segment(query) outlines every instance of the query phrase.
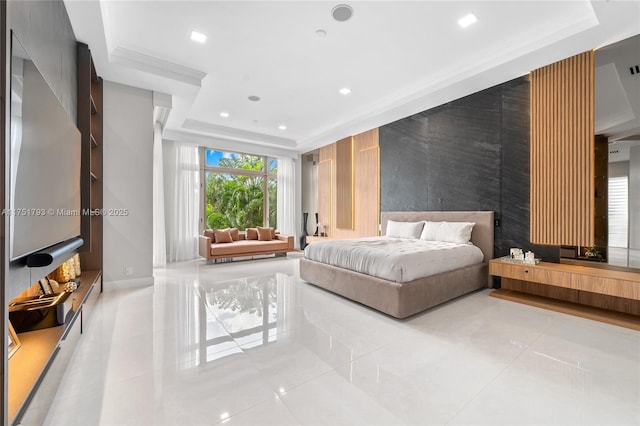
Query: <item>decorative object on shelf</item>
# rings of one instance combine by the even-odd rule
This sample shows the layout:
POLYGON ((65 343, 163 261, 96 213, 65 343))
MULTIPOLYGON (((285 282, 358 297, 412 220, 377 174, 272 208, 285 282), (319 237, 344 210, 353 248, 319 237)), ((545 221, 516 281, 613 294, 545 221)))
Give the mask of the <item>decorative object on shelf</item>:
POLYGON ((54 293, 48 277, 44 277, 38 281, 43 295, 50 295, 54 293))
POLYGON ((60 283, 64 283, 68 282, 72 279, 71 274, 69 268, 69 264, 65 261, 48 276, 60 283))
POLYGON ((8 329, 8 358, 10 359, 20 347, 21 344, 15 331, 10 321, 7 321, 8 329))
POLYGON ((75 273, 76 277, 82 276, 81 275, 81 271, 80 258, 79 254, 77 254, 73 257, 75 273))
POLYGON ((319 223, 318 214, 316 211, 315 216, 316 224, 316 228, 314 233, 313 236, 317 236, 319 235, 318 233, 319 223))
POLYGON ((535 254, 531 251, 527 251, 525 255, 525 263, 535 263, 535 254))
POLYGON ((521 260, 521 261, 525 260, 525 256, 523 250, 520 248, 511 248, 510 251, 510 257, 513 259, 517 260, 521 260))
POLYGON ((590 246, 592 247, 588 247, 585 251, 585 257, 594 259, 595 260, 602 261, 604 260, 602 255, 598 249, 594 246, 590 246))
POLYGON ((306 242, 307 232, 308 212, 303 212, 303 227, 302 234, 300 238, 300 246, 303 250, 306 246, 306 242))
POLYGON ((531 264, 537 264, 541 262, 541 258, 534 258, 534 260, 533 261, 529 261, 525 259, 522 260, 513 258, 509 255, 510 256, 504 256, 499 258, 500 260, 508 262, 520 264, 524 263, 531 264))
POLYGON ((325 237, 326 235, 325 236, 324 224, 320 222, 318 222, 317 226, 320 232, 319 231, 319 236, 321 237, 325 237))

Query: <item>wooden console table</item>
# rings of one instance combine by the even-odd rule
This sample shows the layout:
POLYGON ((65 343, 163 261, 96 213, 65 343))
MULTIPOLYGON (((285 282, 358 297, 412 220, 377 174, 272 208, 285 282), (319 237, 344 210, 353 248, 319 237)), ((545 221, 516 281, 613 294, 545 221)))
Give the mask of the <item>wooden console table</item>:
POLYGON ((501 289, 491 292, 492 296, 597 320, 640 330, 640 274, 627 271, 609 270, 582 266, 542 262, 538 264, 515 263, 499 259, 492 259, 489 264, 489 275, 501 277, 501 289))

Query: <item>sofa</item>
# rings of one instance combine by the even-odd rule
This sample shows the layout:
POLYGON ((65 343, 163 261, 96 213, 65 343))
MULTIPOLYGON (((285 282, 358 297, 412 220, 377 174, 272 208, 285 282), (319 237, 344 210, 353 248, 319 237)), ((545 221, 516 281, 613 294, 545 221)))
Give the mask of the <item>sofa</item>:
POLYGON ((244 257, 271 254, 285 254, 294 250, 294 237, 277 233, 273 228, 267 228, 259 227, 257 228, 248 228, 245 232, 240 232, 234 228, 222 230, 207 229, 199 237, 199 254, 209 262, 221 259, 227 259, 237 257, 244 257))

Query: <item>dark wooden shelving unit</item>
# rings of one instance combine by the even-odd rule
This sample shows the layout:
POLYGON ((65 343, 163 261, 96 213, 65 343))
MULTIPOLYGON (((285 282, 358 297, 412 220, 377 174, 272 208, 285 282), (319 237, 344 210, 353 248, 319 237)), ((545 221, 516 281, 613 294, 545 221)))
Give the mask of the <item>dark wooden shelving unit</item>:
MULTIPOLYGON (((86 44, 78 43, 77 47, 78 69, 78 101, 77 122, 82 142, 81 201, 83 212, 99 210, 103 209, 102 167, 103 153, 102 147, 103 141, 103 79, 97 75, 90 50, 86 44)), ((81 263, 83 267, 92 270, 101 270, 103 261, 102 237, 103 231, 103 219, 101 215, 95 215, 83 214, 81 220, 81 234, 85 242, 81 249, 81 263)))

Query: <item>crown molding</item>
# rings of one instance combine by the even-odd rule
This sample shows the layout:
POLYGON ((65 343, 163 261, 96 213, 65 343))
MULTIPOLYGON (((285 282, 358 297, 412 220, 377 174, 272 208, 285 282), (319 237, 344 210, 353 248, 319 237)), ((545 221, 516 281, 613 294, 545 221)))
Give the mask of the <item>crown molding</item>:
POLYGON ((206 133, 206 134, 226 139, 248 142, 249 143, 266 145, 289 149, 296 149, 296 141, 292 139, 279 137, 261 133, 228 127, 191 119, 186 119, 181 128, 194 131, 206 133))
POLYGON ((174 63, 149 55, 132 50, 121 46, 116 46, 110 53, 109 58, 112 63, 126 66, 191 85, 201 87, 202 81, 207 75, 207 73, 174 63))

